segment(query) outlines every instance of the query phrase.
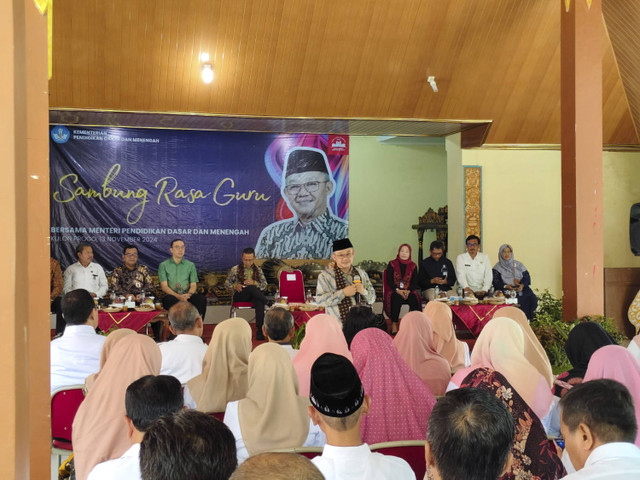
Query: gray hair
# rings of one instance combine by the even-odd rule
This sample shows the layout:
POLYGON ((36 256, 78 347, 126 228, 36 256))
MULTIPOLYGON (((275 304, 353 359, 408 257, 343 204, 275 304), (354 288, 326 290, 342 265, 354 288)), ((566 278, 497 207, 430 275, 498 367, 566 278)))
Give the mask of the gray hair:
POLYGON ((200 315, 196 307, 191 303, 184 301, 180 301, 170 308, 168 315, 171 325, 175 331, 187 331, 193 329, 195 326, 196 321, 200 316, 200 315))

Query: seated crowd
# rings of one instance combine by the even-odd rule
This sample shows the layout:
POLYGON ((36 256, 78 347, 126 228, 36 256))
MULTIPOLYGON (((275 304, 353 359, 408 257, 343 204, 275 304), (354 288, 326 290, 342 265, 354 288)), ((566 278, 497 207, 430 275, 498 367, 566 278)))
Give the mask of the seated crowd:
MULTIPOLYGON (((309 319, 299 351, 290 346, 295 330, 292 313, 282 308, 268 308, 257 326, 267 342, 253 347, 251 326, 243 318, 231 318, 216 324, 209 346, 202 341, 203 313, 196 297, 190 263, 184 264, 184 241, 172 242, 172 254, 160 278, 170 299, 168 316, 175 339, 161 344, 125 328, 104 336, 96 334, 97 316, 94 299, 102 287, 98 268, 87 274, 92 258, 82 247, 60 306, 67 328, 51 345, 51 389, 83 384, 86 395, 74 419, 72 436, 75 474, 78 480, 219 478, 416 479, 416 470, 433 479, 480 479, 640 478, 640 363, 632 350, 618 346, 602 329, 587 321, 573 329, 565 347, 573 368, 555 378, 548 358, 521 309, 506 307, 483 328, 472 351, 456 337, 448 304, 430 301, 422 311, 421 298, 436 298, 435 290, 450 291, 456 282, 464 289, 481 294, 497 284, 527 298, 531 278, 522 264, 514 261, 511 246, 503 245, 493 272, 476 236, 467 238, 467 252, 456 259, 457 269, 442 255, 442 244, 432 244, 429 266, 417 274, 408 245, 402 245, 386 272, 391 327, 370 308, 376 297, 366 272, 352 265, 355 250, 347 238, 334 243, 333 264, 318 277, 318 301, 327 311, 309 319), (400 457, 375 452, 374 444, 399 441, 423 441, 424 459, 419 468, 400 457), (295 452, 304 447, 318 448, 311 461, 295 452), (399 321, 401 303, 408 303, 410 311, 399 321)), ((227 284, 243 299, 267 306, 261 286, 264 277, 252 252, 244 250, 242 263, 233 268, 227 284)))

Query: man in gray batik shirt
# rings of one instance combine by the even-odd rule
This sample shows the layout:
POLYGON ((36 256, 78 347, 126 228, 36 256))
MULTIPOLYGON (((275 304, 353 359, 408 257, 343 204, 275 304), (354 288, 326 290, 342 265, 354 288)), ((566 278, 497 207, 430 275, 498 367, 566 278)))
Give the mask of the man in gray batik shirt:
POLYGON ((294 214, 293 218, 275 222, 263 229, 256 246, 256 257, 261 258, 311 258, 318 259, 329 258, 332 252, 332 244, 335 239, 345 238, 348 233, 348 224, 332 214, 328 206, 328 199, 335 189, 335 184, 332 178, 325 153, 318 149, 306 147, 296 147, 289 151, 285 160, 281 193, 283 197, 294 214))

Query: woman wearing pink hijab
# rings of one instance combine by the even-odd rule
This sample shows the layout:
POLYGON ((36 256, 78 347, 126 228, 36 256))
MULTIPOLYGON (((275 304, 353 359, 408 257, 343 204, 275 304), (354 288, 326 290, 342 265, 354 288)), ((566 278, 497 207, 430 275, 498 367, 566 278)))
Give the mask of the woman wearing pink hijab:
POLYGON ((436 402, 434 395, 431 391, 403 360, 394 345, 391 336, 377 328, 369 328, 359 332, 354 338, 351 345, 354 365, 361 379, 365 393, 371 397, 371 406, 368 414, 364 416, 361 425, 362 440, 369 444, 400 440, 424 440, 429 416, 436 402))
POLYGON ((335 318, 326 314, 321 314, 313 317, 307 322, 305 332, 305 337, 301 343, 299 351, 292 361, 298 378, 299 388, 299 395, 308 397, 310 388, 310 374, 312 365, 318 357, 325 353, 333 353, 344 356, 352 362, 352 355, 349 351, 342 329, 340 322, 335 318))
MULTIPOLYGON (((634 401, 636 413, 636 420, 640 426, 640 364, 628 350, 621 346, 615 345, 607 345, 597 350, 592 356, 589 362, 583 382, 604 378, 618 381, 624 385, 629 391, 634 401)), ((635 444, 640 447, 640 434, 636 438, 635 444)))
POLYGON ((428 319, 425 314, 419 311, 412 311, 404 316, 398 333, 395 338, 394 343, 401 357, 430 389, 435 396, 443 396, 451 377, 449 362, 436 351, 434 342, 432 329, 428 319))
POLYGON ((449 362, 451 369, 454 373, 458 370, 470 365, 469 349, 467 344, 457 339, 452 321, 452 312, 450 307, 442 302, 434 301, 429 301, 425 307, 424 312, 431 322, 436 350, 442 356, 449 362))

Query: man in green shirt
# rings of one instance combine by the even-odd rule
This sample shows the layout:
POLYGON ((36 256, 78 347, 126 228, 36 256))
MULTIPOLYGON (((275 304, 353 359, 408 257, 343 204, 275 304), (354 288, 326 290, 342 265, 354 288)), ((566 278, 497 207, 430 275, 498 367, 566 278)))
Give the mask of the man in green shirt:
POLYGON ((185 242, 181 239, 174 239, 171 243, 170 250, 172 257, 164 261, 159 265, 158 272, 159 280, 161 288, 165 295, 162 301, 163 307, 168 310, 179 301, 187 301, 193 304, 197 309, 203 319, 205 318, 206 310, 206 296, 196 293, 198 278, 195 264, 183 258, 185 253, 185 242))

